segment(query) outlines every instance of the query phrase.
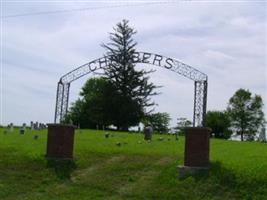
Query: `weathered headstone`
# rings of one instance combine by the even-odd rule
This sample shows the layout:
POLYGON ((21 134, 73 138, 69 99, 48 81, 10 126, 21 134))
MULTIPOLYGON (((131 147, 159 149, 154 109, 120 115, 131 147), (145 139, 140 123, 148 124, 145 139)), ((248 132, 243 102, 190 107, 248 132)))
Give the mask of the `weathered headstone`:
POLYGON ((150 126, 148 126, 144 128, 144 139, 147 140, 151 140, 152 138, 153 128, 150 126))

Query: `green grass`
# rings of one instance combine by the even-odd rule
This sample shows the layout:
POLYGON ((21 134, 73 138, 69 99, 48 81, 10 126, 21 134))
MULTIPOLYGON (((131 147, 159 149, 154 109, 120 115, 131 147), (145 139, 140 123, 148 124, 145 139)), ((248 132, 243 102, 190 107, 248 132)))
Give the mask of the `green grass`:
POLYGON ((212 167, 209 173, 188 177, 182 180, 178 179, 177 165, 183 164, 184 137, 177 141, 174 136, 154 135, 152 143, 144 142, 142 134, 136 134, 109 132, 114 136, 106 139, 103 131, 84 130, 75 132, 75 168, 66 171, 71 172, 70 179, 60 177, 59 171, 47 166, 47 162, 44 157, 46 148, 47 131, 29 131, 24 135, 19 135, 18 129, 12 133, 4 134, 4 130, 0 128, 0 200, 47 200, 58 199, 62 200, 69 199, 79 200, 86 199, 112 199, 116 200, 123 199, 227 199, 267 199, 267 144, 252 142, 236 142, 211 139, 211 157, 212 167), (38 140, 32 139, 36 133, 40 136, 38 140), (163 137, 164 141, 159 141, 158 137, 163 137), (121 142, 121 146, 116 146, 117 142, 121 142))

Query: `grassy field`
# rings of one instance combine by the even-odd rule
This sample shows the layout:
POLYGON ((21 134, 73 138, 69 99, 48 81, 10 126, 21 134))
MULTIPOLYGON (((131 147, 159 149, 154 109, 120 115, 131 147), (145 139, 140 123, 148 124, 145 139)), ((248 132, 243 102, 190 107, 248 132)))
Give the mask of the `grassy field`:
POLYGON ((267 144, 252 142, 237 142, 211 139, 211 157, 212 167, 209 174, 201 174, 181 180, 178 179, 177 165, 183 163, 184 138, 180 137, 179 141, 175 140, 174 136, 160 135, 154 135, 152 143, 144 142, 142 134, 135 134, 110 132, 112 136, 106 140, 104 131, 84 130, 77 130, 75 136, 75 152, 74 150, 76 168, 70 173, 70 179, 62 177, 60 171, 47 167, 47 163, 44 158, 46 147, 47 131, 29 131, 24 135, 19 135, 18 129, 11 133, 4 134, 4 130, 0 128, 0 200, 49 200, 58 199, 62 200, 69 199, 73 200, 92 199, 112 199, 116 200, 125 199, 221 199, 267 199, 267 144), (38 140, 32 139, 36 134, 40 135, 38 140), (163 137, 164 141, 158 141, 159 137, 163 137), (121 142, 121 147, 115 144, 121 142))

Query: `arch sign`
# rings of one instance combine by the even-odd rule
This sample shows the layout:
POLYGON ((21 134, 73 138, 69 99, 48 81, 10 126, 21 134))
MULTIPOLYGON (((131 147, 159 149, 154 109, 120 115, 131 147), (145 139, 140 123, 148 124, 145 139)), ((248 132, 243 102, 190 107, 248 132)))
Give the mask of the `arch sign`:
MULTIPOLYGON (((193 126, 204 126, 204 121, 206 113, 207 97, 207 82, 208 78, 207 75, 192 67, 188 65, 174 59, 160 55, 151 53, 143 52, 135 52, 132 62, 137 63, 143 63, 161 67, 170 70, 179 74, 194 81, 194 103, 193 122, 193 126)), ((104 57, 94 60, 79 67, 69 72, 61 77, 58 83, 57 92, 55 114, 54 122, 59 123, 63 121, 68 109, 69 91, 71 82, 75 81, 85 75, 92 73, 97 73, 97 70, 104 69, 110 65, 113 61, 112 57, 104 56, 104 57)))

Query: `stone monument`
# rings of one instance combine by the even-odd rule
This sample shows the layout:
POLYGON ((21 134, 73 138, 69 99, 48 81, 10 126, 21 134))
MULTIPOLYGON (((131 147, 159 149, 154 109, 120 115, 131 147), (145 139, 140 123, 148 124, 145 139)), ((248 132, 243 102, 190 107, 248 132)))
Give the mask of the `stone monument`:
POLYGON ((76 126, 71 125, 55 124, 47 124, 48 126, 47 150, 46 157, 47 159, 51 160, 72 160, 73 158, 74 133, 75 127, 76 126))
POLYGON ((210 166, 209 157, 209 140, 211 129, 203 127, 191 127, 189 128, 185 128, 185 141, 184 162, 184 166, 178 166, 179 176, 181 178, 185 177, 185 176, 194 174, 200 171, 206 171, 208 170, 210 166))

